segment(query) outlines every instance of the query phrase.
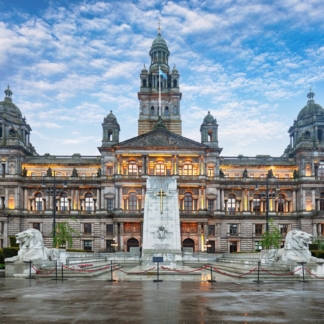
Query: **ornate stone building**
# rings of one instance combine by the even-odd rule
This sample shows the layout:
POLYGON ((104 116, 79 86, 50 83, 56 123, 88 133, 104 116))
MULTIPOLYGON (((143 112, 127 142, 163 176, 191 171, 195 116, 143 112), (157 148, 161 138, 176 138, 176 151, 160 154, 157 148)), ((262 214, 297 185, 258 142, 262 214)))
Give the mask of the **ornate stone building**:
POLYGON ((300 112, 289 131, 290 143, 281 157, 272 157, 267 155, 228 157, 220 155, 222 150, 218 144, 218 125, 216 119, 208 112, 200 127, 201 141, 197 142, 182 136, 180 102, 181 98, 179 73, 175 67, 171 71, 168 64, 170 52, 160 30, 150 49, 151 64, 148 70, 144 67, 140 74, 138 136, 122 142, 119 141, 120 126, 112 111, 102 120, 103 137, 98 156, 82 156, 78 154, 67 156, 38 155, 30 142, 31 129, 18 108, 12 101, 12 93, 9 87, 5 91, 5 99, 0 104, 0 156, 1 160, 0 197, 0 247, 9 245, 8 237, 30 227, 39 229, 43 234, 46 246, 51 246, 53 218, 58 222, 75 217, 79 222, 70 221, 72 226, 81 232, 74 240, 74 248, 98 251, 129 251, 130 247, 142 245, 143 213, 147 178, 153 175, 161 177, 175 175, 177 179, 181 225, 181 245, 196 251, 221 252, 250 251, 260 248, 261 235, 266 229, 266 214, 268 202, 268 214, 281 231, 283 242, 289 229, 299 228, 316 236, 322 236, 324 232, 324 187, 324 109, 314 102, 314 93, 310 91, 307 104, 300 112), (159 83, 159 66, 167 77, 159 83), (159 86, 161 90, 161 105, 159 105, 159 86))

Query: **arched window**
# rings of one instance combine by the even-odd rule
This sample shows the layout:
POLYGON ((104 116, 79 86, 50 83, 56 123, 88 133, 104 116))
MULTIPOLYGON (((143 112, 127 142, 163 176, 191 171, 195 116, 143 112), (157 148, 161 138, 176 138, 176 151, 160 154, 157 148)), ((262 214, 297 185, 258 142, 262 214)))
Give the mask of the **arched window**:
POLYGON ((173 87, 177 87, 177 80, 175 78, 173 81, 173 87))
POLYGON ((192 248, 193 253, 194 251, 194 245, 195 245, 193 240, 189 238, 188 238, 184 240, 182 244, 182 247, 185 248, 192 248))
POLYGON ((0 125, 0 137, 1 139, 3 135, 2 132, 2 127, 0 125))
POLYGON ((236 201, 235 196, 234 194, 230 194, 228 197, 227 206, 227 211, 230 213, 234 213, 235 211, 235 205, 236 201))
POLYGON ((322 141, 323 139, 323 130, 322 129, 318 129, 318 131, 317 135, 318 141, 322 141))
POLYGON ((137 210, 137 198, 136 193, 130 193, 128 201, 128 209, 133 211, 137 210))
POLYGON ((86 212, 92 212, 94 207, 93 195, 91 193, 87 193, 85 196, 85 208, 86 212))
POLYGON ((143 87, 147 87, 147 80, 145 79, 143 79, 143 87))
POLYGON ((151 115, 154 116, 155 115, 155 111, 154 106, 151 106, 151 115))
POLYGON ((260 196, 259 194, 255 194, 253 197, 253 210, 255 213, 259 213, 260 211, 260 196))
POLYGON ((324 178, 324 163, 322 160, 319 164, 318 169, 318 175, 320 178, 324 178))
POLYGON ((128 238, 127 245, 127 252, 129 252, 131 247, 139 247, 139 241, 135 238, 130 238, 129 240, 128 238))
POLYGON ((68 202, 67 193, 63 192, 60 197, 60 210, 63 211, 67 211, 68 209, 68 202))
POLYGON ((320 197, 319 209, 322 210, 324 210, 324 192, 321 192, 320 197))
POLYGON ((208 130, 208 141, 211 142, 213 141, 213 135, 212 137, 213 133, 212 130, 208 130))
POLYGON ((278 212, 284 212, 285 202, 285 196, 281 194, 280 194, 278 198, 278 212))
POLYGON ((193 210, 192 206, 193 208, 193 201, 191 193, 186 193, 184 197, 184 210, 187 211, 191 211, 193 210))
POLYGON ((165 108, 165 115, 168 116, 169 116, 169 108, 167 105, 165 108))
POLYGON ((161 162, 157 162, 156 167, 156 175, 165 175, 165 167, 164 162, 160 161, 161 162))
POLYGON ((310 138, 310 132, 308 131, 305 132, 305 137, 308 138, 310 138))
POLYGON ((311 166, 309 163, 305 165, 305 176, 311 176, 311 166))
POLYGON ((312 203, 311 199, 306 199, 306 211, 311 211, 312 209, 312 203))
POLYGON ((193 167, 191 163, 187 163, 183 165, 183 175, 192 175, 193 173, 193 167))
POLYGON ((42 208, 43 206, 42 202, 43 202, 42 198, 42 194, 40 193, 36 193, 35 196, 35 207, 36 211, 40 211, 44 208, 42 208))
POLYGON ((9 135, 12 136, 16 135, 15 134, 15 131, 12 127, 9 131, 9 135))
POLYGON ((138 169, 135 161, 131 161, 128 166, 128 174, 131 175, 137 175, 138 173, 138 169))
POLYGON ((109 142, 113 140, 112 139, 113 131, 109 129, 107 134, 108 140, 109 142))

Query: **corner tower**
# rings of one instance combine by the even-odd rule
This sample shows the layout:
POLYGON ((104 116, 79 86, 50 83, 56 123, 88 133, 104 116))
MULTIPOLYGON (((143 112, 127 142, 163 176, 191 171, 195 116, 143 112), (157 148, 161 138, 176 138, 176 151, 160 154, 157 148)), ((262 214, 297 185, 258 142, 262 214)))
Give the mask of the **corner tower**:
POLYGON ((180 93, 179 82, 180 76, 175 66, 170 73, 169 58, 170 53, 165 40, 161 37, 161 30, 159 26, 157 37, 154 40, 149 54, 151 59, 151 63, 149 69, 147 70, 145 65, 141 72, 140 77, 141 85, 138 94, 138 98, 140 102, 140 108, 138 124, 138 136, 153 130, 160 116, 163 120, 165 125, 168 130, 182 136, 182 123, 180 113, 180 102, 182 94, 180 93), (159 82, 161 82, 161 107, 159 107, 159 82), (166 78, 159 76, 159 66, 161 71, 165 74, 166 78))

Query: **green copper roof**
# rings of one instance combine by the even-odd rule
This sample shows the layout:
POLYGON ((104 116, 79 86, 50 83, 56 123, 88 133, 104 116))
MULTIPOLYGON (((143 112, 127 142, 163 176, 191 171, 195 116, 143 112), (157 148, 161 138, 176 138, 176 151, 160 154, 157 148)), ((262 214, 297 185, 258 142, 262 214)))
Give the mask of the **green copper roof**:
POLYGON ((308 97, 308 101, 306 106, 299 112, 297 119, 298 120, 314 116, 324 116, 324 110, 318 103, 317 105, 313 99, 315 95, 310 89, 310 91, 307 96, 308 97))

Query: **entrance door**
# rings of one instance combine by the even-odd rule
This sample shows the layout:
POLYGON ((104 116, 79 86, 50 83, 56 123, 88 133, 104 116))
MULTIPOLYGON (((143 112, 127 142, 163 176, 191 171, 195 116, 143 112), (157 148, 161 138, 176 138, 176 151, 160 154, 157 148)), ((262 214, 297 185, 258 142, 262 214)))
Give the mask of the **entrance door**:
POLYGON ((234 253, 237 252, 237 241, 231 241, 230 244, 230 253, 234 253))
POLYGON ((130 238, 127 242, 127 252, 129 252, 131 247, 139 247, 139 242, 138 240, 134 238, 130 238))
POLYGON ((214 253, 215 251, 215 241, 208 241, 207 244, 207 253, 214 253))
POLYGON ((189 238, 188 238, 184 240, 182 245, 184 249, 185 248, 192 248, 193 253, 194 251, 194 245, 195 245, 193 240, 189 238))

